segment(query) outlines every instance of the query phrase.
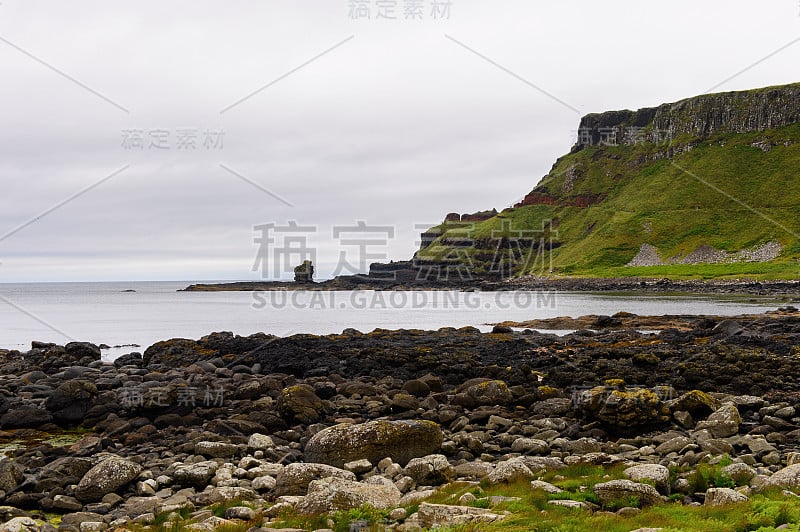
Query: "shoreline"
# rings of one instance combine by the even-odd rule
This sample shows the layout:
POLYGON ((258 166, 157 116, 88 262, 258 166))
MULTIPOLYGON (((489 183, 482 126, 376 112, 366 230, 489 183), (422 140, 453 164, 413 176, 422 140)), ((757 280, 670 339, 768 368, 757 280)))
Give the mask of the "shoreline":
MULTIPOLYGON (((8 445, 3 503, 23 520, 58 513, 62 522, 82 528, 127 530, 164 521, 202 526, 278 527, 306 515, 343 519, 336 511, 368 504, 384 507, 389 530, 408 531, 473 514, 469 503, 448 502, 446 517, 435 517, 437 496, 462 485, 478 494, 505 494, 513 483, 547 480, 571 467, 599 467, 621 482, 629 470, 671 465, 677 478, 656 482, 647 505, 677 504, 690 508, 717 495, 692 483, 699 467, 714 467, 722 459, 748 478, 731 482, 753 498, 796 463, 800 430, 799 311, 785 308, 762 314, 731 316, 583 316, 572 325, 592 326, 561 336, 499 325, 486 334, 472 327, 442 328, 435 331, 378 329, 367 334, 351 329, 328 335, 299 334, 283 338, 259 333, 244 337, 218 331, 197 340, 169 339, 106 364, 97 345, 77 342, 61 345, 34 342, 28 352, 0 350, 0 443, 8 445), (642 324, 662 329, 659 335, 634 329, 642 324), (345 508, 329 505, 333 499, 346 501, 345 508), (369 498, 377 489, 382 499, 369 498)), ((596 483, 591 499, 569 491, 567 479, 557 489, 588 518, 617 510, 596 483)), ((478 513, 500 522, 520 512, 489 500, 478 513)))

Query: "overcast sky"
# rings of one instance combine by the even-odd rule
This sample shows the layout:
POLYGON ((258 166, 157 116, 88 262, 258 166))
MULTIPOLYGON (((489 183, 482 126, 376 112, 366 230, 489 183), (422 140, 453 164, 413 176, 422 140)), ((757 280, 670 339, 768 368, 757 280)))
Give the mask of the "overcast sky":
MULTIPOLYGON (((446 213, 508 207, 528 192, 572 144, 582 113, 657 105, 709 91, 737 90, 800 81, 800 4, 798 0, 744 1, 612 1, 453 0, 446 2, 397 0, 395 10, 379 13, 381 1, 353 2, 346 0, 107 1, 3 0, 0 6, 0 282, 42 281, 255 279, 262 273, 252 271, 258 252, 256 225, 315 227, 314 231, 274 234, 276 247, 286 235, 302 237, 317 251, 318 278, 333 274, 341 250, 352 267, 371 260, 346 242, 360 237, 387 244, 371 244, 365 251, 378 258, 407 259, 417 247, 420 226, 437 224, 446 213), (393 227, 393 233, 333 234, 334 226, 353 226, 360 220, 370 227, 393 227)), ((273 276, 274 254, 269 249, 269 276, 273 276)))

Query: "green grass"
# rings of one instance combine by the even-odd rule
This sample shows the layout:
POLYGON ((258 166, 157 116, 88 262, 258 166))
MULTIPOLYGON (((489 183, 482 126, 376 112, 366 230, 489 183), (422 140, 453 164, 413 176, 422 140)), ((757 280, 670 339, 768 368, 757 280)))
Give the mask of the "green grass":
POLYGON ((782 279, 800 278, 800 187, 796 186, 800 164, 800 123, 762 133, 720 134, 693 144, 693 148, 670 159, 645 160, 663 147, 649 145, 588 147, 560 158, 535 190, 566 200, 575 195, 600 194, 604 200, 587 208, 548 205, 526 206, 501 212, 489 220, 475 224, 446 224, 438 227, 445 231, 430 247, 418 253, 418 258, 439 260, 453 254, 453 242, 471 238, 476 244, 466 250, 478 273, 489 271, 497 236, 520 230, 528 237, 554 243, 555 247, 545 262, 534 257, 516 257, 514 273, 548 274, 551 264, 555 275, 610 277, 660 277, 704 279, 723 278, 782 279), (635 256, 643 242, 657 247, 663 259, 684 256, 704 244, 732 253, 771 241, 777 241, 784 247, 781 256, 772 263, 748 263, 663 266, 628 268, 624 265, 635 256), (777 144, 767 153, 750 145, 763 139, 777 144), (569 168, 579 169, 570 191, 564 188, 569 168), (555 220, 553 231, 549 231, 549 220, 555 220))

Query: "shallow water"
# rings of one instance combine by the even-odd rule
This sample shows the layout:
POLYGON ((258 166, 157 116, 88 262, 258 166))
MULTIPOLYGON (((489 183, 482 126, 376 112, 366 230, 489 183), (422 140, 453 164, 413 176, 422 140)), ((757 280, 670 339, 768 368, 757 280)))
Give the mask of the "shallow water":
POLYGON ((231 331, 240 335, 263 332, 284 336, 300 333, 326 334, 339 332, 348 327, 367 332, 376 328, 396 329, 401 328, 434 329, 446 326, 459 327, 469 325, 488 330, 491 322, 592 314, 612 314, 621 311, 643 314, 708 314, 731 315, 776 309, 780 305, 771 299, 712 295, 644 295, 633 293, 600 294, 582 293, 490 292, 486 293, 446 291, 394 292, 353 291, 345 292, 177 292, 192 282, 166 282, 0 284, 0 348, 25 350, 33 340, 61 343, 76 340, 121 347, 104 350, 104 358, 109 359, 131 351, 142 351, 154 342, 174 337, 197 338, 214 331, 231 331))

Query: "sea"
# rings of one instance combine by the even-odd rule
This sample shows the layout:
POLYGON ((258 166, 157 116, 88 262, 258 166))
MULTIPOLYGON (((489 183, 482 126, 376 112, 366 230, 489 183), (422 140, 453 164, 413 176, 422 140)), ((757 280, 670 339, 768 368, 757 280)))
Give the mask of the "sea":
MULTIPOLYGON (((110 360, 129 352, 142 352, 155 342, 172 338, 197 339, 214 331, 228 331, 244 336, 259 332, 283 336, 305 333, 316 334, 340 333, 349 327, 367 333, 377 328, 434 330, 443 327, 473 326, 488 332, 492 323, 564 316, 576 317, 589 314, 609 315, 622 311, 643 315, 688 314, 732 315, 775 310, 781 303, 769 298, 724 295, 558 292, 520 291, 495 292, 427 291, 291 291, 269 292, 186 292, 180 290, 197 281, 166 281, 160 282, 33 283, 0 284, 0 348, 27 351, 34 340, 62 344, 72 341, 85 341, 103 345, 103 359, 110 360)), ((563 334, 571 331, 549 331, 563 334)))

